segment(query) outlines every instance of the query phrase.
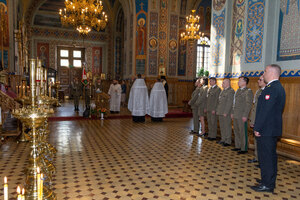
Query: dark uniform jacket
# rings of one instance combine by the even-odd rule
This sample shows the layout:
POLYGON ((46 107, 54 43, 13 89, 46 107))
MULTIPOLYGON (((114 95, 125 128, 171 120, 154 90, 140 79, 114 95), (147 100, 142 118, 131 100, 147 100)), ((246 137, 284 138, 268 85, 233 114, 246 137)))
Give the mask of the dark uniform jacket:
POLYGON ((280 82, 277 80, 272 82, 265 87, 260 96, 258 100, 254 129, 254 131, 259 132, 261 136, 282 136, 282 113, 284 108, 285 102, 285 91, 280 82))

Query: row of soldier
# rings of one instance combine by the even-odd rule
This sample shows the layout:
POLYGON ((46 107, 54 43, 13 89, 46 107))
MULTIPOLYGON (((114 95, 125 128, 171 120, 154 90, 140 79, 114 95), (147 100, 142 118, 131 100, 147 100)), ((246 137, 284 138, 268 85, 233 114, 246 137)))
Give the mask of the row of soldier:
MULTIPOLYGON (((259 89, 256 93, 255 97, 253 99, 253 94, 251 89, 247 87, 250 79, 241 75, 238 82, 239 89, 236 92, 231 86, 231 82, 229 78, 225 78, 222 83, 223 91, 216 83, 217 79, 213 77, 209 78, 200 78, 195 83, 196 88, 192 94, 192 99, 188 102, 191 106, 193 114, 194 128, 190 133, 202 136, 206 135, 204 117, 207 115, 208 133, 206 138, 211 141, 216 140, 218 123, 219 122, 221 136, 221 140, 216 143, 226 146, 231 146, 232 138, 232 121, 233 121, 235 145, 233 151, 237 151, 239 155, 246 153, 248 149, 247 126, 248 117, 249 119, 251 128, 254 124, 255 116, 255 109, 257 100, 262 89, 259 89), (201 134, 199 134, 199 118, 201 125, 201 134), (209 81, 210 88, 208 86, 208 79, 209 81)), ((263 88, 265 85, 262 75, 258 81, 259 88, 263 88)))
POLYGON ((279 80, 281 73, 281 67, 276 64, 267 65, 263 75, 259 77, 258 82, 259 87, 254 96, 252 90, 248 88, 249 78, 243 76, 239 77, 238 84, 239 88, 235 92, 231 86, 230 79, 226 78, 222 82, 223 91, 216 84, 216 78, 209 78, 210 86, 208 89, 208 78, 202 78, 197 80, 195 84, 196 88, 189 103, 193 111, 194 124, 194 128, 190 133, 202 136, 206 135, 205 131, 204 116, 207 113, 208 129, 209 132, 206 138, 211 141, 216 140, 217 132, 217 121, 219 120, 221 139, 218 143, 224 146, 231 146, 232 122, 233 120, 234 134, 234 138, 235 148, 231 149, 239 154, 245 154, 248 150, 248 133, 247 129, 249 121, 255 136, 255 152, 256 158, 252 160, 248 160, 248 162, 259 162, 261 174, 261 179, 256 179, 259 184, 249 187, 258 192, 273 192, 276 186, 277 166, 277 159, 276 146, 278 138, 282 136, 282 115, 285 104, 285 91, 279 80), (201 125, 201 134, 199 134, 199 118, 201 125))

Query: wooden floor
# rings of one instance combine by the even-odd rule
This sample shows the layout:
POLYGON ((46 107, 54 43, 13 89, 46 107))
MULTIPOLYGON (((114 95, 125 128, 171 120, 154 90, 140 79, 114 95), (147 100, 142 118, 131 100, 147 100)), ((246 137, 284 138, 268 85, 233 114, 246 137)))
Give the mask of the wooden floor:
MULTIPOLYGON (((238 155, 230 149, 233 147, 223 147, 214 141, 210 141, 188 134, 193 121, 188 118, 177 119, 165 119, 163 123, 154 123, 147 119, 145 123, 134 123, 129 119, 60 121, 50 122, 50 141, 58 150, 54 161, 57 171, 54 180, 54 190, 59 200, 72 199, 91 200, 114 199, 132 199, 136 200, 143 199, 197 199, 201 200, 216 199, 300 199, 300 163, 279 156, 277 186, 275 190, 275 194, 254 192, 248 187, 255 184, 255 178, 259 178, 260 170, 246 161, 253 158, 252 151, 244 155, 238 155)), ((29 143, 16 143, 14 139, 9 139, 0 149, 0 179, 8 175, 10 193, 15 196, 15 189, 17 184, 23 185, 25 177, 23 172, 29 153, 29 143)), ((3 193, 0 189, 0 200, 3 193)))

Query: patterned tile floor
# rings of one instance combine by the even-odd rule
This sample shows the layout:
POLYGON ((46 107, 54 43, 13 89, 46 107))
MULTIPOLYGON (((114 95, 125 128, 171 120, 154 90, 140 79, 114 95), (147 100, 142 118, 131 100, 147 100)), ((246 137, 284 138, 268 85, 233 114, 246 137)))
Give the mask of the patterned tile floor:
MULTIPOLYGON (((188 134, 192 119, 182 118, 180 119, 167 119, 162 123, 151 123, 149 119, 145 123, 137 124, 128 119, 114 120, 87 120, 50 122, 50 128, 51 134, 50 141, 58 150, 55 159, 55 164, 57 172, 54 178, 54 189, 59 200, 73 200, 132 199, 136 200, 157 199, 162 200, 197 199, 201 200, 220 199, 300 199, 300 162, 279 157, 277 186, 274 194, 253 192, 248 186, 255 185, 255 178, 259 178, 259 169, 246 161, 253 157, 251 152, 245 155, 237 155, 236 152, 230 151, 231 147, 223 147, 213 142, 188 134)), ((1 147, 0 156, 0 186, 4 176, 8 176, 10 188, 9 192, 15 195, 15 185, 24 183, 25 176, 23 172, 29 151, 29 144, 22 143, 17 144, 12 138, 1 147)), ((0 200, 3 193, 0 189, 0 200)))

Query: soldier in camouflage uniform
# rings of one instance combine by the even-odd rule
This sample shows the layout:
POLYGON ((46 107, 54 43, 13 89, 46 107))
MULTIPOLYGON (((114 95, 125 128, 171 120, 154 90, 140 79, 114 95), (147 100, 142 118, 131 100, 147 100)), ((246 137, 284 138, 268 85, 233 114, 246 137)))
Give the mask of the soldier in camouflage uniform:
POLYGON ((232 132, 232 122, 231 117, 233 101, 235 92, 232 88, 231 86, 230 79, 225 79, 223 80, 222 85, 223 90, 220 92, 217 108, 217 113, 219 120, 220 129, 221 135, 221 139, 218 143, 224 146, 230 146, 231 144, 232 138, 231 140, 232 132))
POLYGON ((219 95, 221 91, 221 90, 216 84, 216 78, 214 77, 212 77, 209 79, 210 83, 210 87, 207 92, 207 113, 208 129, 209 131, 208 136, 208 140, 212 140, 211 141, 216 139, 218 123, 217 125, 217 117, 216 112, 219 95))
POLYGON ((238 84, 239 88, 236 92, 234 96, 233 107, 233 115, 232 113, 231 117, 233 120, 234 127, 235 143, 235 147, 232 151, 238 151, 238 154, 243 154, 247 153, 248 149, 248 141, 247 126, 247 122, 250 111, 252 107, 253 98, 253 94, 251 89, 246 87, 249 81, 249 78, 242 76, 239 79, 238 84))

